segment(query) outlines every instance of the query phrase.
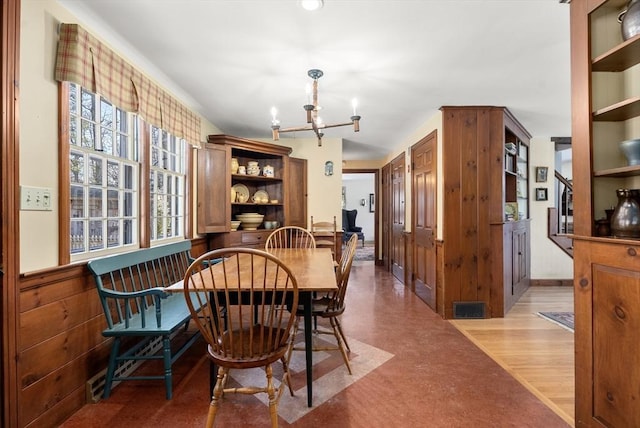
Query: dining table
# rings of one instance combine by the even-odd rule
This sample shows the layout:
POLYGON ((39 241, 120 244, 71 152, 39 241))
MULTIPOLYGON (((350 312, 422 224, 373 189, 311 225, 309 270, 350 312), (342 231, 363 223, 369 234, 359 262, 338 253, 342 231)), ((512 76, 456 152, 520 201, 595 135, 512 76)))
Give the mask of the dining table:
MULTIPOLYGON (((303 308, 306 369, 307 397, 308 408, 313 406, 313 354, 312 303, 314 294, 335 291, 337 287, 333 256, 330 248, 273 248, 266 251, 280 259, 291 271, 296 280, 298 287, 299 303, 303 308)), ((164 289, 168 292, 176 292, 185 290, 182 281, 164 289)), ((222 269, 222 265, 213 265, 208 268, 213 270, 222 269)), ((215 370, 211 369, 211 374, 215 377, 215 370)), ((203 290, 200 288, 193 291, 203 290)))

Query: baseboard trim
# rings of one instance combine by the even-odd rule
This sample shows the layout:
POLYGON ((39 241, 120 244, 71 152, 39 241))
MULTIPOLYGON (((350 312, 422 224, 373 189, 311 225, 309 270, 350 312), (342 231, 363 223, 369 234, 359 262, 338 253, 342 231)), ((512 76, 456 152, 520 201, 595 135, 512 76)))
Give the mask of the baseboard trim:
POLYGON ((573 279, 530 279, 530 286, 562 286, 573 287, 573 279))

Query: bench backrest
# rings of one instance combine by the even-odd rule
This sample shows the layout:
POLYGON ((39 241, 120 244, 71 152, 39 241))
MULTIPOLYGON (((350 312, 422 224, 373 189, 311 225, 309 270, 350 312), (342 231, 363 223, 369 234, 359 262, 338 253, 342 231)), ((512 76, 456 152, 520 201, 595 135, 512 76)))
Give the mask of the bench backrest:
POLYGON ((160 289, 183 280, 184 275, 192 260, 190 254, 191 242, 187 240, 179 242, 91 260, 87 265, 94 277, 109 329, 115 324, 123 322, 127 324, 131 317, 142 313, 151 306, 155 305, 161 298, 167 298, 167 294, 160 289))

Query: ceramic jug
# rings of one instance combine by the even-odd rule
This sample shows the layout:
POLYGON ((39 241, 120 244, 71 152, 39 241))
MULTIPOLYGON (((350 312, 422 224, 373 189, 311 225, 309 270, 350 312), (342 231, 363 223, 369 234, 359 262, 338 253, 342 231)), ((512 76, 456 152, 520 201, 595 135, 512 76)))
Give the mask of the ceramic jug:
POLYGON ((625 8, 618 16, 618 20, 621 24, 622 37, 625 41, 639 34, 640 34, 640 0, 630 0, 625 8))
POLYGON ((611 217, 610 227, 611 233, 614 237, 625 238, 640 238, 640 207, 639 203, 640 191, 637 189, 617 189, 618 202, 611 217))

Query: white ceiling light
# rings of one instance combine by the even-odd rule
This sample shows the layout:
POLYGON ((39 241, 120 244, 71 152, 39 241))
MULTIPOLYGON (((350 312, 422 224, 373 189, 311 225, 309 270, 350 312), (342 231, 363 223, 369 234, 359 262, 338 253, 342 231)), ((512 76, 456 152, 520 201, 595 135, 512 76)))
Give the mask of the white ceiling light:
POLYGON ((312 11, 318 10, 323 7, 324 2, 322 1, 324 0, 301 0, 300 3, 301 5, 305 10, 312 11))

